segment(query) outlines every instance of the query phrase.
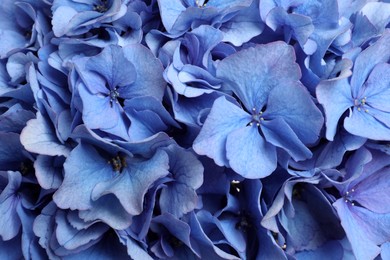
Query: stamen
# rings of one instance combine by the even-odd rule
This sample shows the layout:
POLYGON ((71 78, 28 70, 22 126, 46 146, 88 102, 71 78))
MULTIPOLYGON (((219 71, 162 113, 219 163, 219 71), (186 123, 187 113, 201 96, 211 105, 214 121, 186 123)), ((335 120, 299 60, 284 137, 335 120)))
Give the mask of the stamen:
POLYGON ((111 164, 112 167, 115 172, 117 172, 122 173, 123 169, 127 167, 126 157, 118 155, 108 161, 108 164, 111 164))

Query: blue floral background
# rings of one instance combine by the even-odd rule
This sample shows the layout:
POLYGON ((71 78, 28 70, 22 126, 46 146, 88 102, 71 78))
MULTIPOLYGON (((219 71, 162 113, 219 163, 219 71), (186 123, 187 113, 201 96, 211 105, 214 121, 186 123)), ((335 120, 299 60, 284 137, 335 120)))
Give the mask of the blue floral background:
POLYGON ((390 260, 390 0, 0 0, 0 259, 291 259, 390 260))

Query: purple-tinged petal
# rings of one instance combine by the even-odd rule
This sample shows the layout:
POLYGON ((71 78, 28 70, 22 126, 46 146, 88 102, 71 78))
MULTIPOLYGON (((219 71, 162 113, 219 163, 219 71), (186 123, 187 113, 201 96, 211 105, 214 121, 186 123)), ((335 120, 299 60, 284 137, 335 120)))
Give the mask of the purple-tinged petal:
POLYGON ((192 145, 195 152, 201 155, 205 155, 213 159, 218 166, 228 166, 229 164, 226 157, 226 141, 229 134, 236 129, 243 128, 251 121, 250 115, 237 106, 226 100, 226 97, 220 97, 215 101, 211 110, 199 134, 192 145))
POLYGON ((378 245, 390 239, 390 214, 382 214, 374 213, 366 209, 357 206, 353 206, 349 203, 344 201, 344 199, 339 199, 333 204, 337 210, 341 223, 352 246, 354 254, 357 259, 374 259, 380 252, 378 245))
POLYGON ((373 108, 369 108, 367 112, 362 110, 360 111, 354 107, 350 116, 344 119, 344 126, 347 131, 351 134, 367 138, 374 140, 390 140, 390 112, 384 112, 373 108))
POLYGON ((386 207, 390 204, 390 181, 389 177, 390 172, 388 168, 385 168, 370 176, 360 183, 354 186, 354 191, 351 195, 351 198, 367 209, 377 213, 390 213, 390 208, 386 207))
POLYGON ((92 205, 90 209, 86 210, 79 211, 79 217, 87 222, 101 221, 105 223, 114 229, 123 230, 127 228, 131 225, 132 221, 132 216, 128 214, 128 213, 119 202, 117 198, 112 195, 106 195, 97 200, 92 202, 91 205, 92 205))
POLYGON ((21 226, 21 222, 16 212, 18 204, 20 203, 18 197, 17 192, 20 186, 22 179, 21 173, 17 172, 7 171, 8 183, 4 190, 0 193, 0 234, 1 238, 5 241, 9 240, 13 238, 17 235, 19 231, 21 226))
POLYGON ((243 177, 252 179, 257 178, 263 178, 271 174, 275 170, 277 165, 276 150, 274 146, 266 142, 260 134, 256 125, 252 125, 254 126, 242 127, 235 130, 228 135, 226 145, 226 154, 231 168, 243 177))
POLYGON ((132 83, 136 80, 136 69, 132 62, 127 59, 124 55, 124 51, 120 46, 111 45, 103 49, 103 51, 99 54, 90 58, 85 65, 85 69, 92 71, 97 73, 104 78, 111 88, 119 87, 128 85, 132 83))
POLYGON ((93 189, 91 194, 91 198, 94 202, 106 194, 112 194, 116 197, 127 212, 132 215, 137 215, 141 213, 143 209, 144 196, 152 184, 157 180, 167 175, 169 166, 168 163, 168 157, 166 153, 161 150, 159 150, 150 160, 133 164, 129 164, 116 178, 97 183, 93 189))
POLYGON ((135 65, 136 76, 136 80, 131 84, 123 88, 119 88, 118 91, 122 98, 129 98, 141 96, 150 96, 154 97, 159 100, 161 100, 163 96, 165 90, 166 84, 162 75, 163 73, 163 68, 161 62, 153 54, 149 49, 140 44, 135 44, 123 47, 123 54, 125 58, 135 65))
POLYGON ((98 223, 89 227, 85 229, 80 230, 76 229, 70 225, 66 218, 66 211, 58 211, 55 217, 56 225, 56 237, 59 244, 63 247, 68 250, 74 250, 80 247, 88 244, 99 239, 109 228, 108 226, 102 223, 98 223))
POLYGON ((243 103, 247 110, 250 111, 255 107, 259 112, 266 103, 270 91, 277 85, 285 85, 300 79, 301 75, 298 64, 295 63, 295 53, 292 47, 283 42, 274 42, 266 45, 260 45, 246 49, 231 55, 224 59, 218 64, 217 71, 217 77, 224 80, 224 85, 233 91, 243 103))
POLYGON ((41 187, 45 189, 58 189, 62 182, 63 177, 62 176, 62 170, 64 159, 64 157, 54 157, 43 155, 38 155, 34 163, 35 174, 38 182, 41 187))
POLYGON ((54 202, 61 208, 65 209, 69 208, 73 210, 83 210, 90 209, 92 206, 91 194, 93 189, 97 183, 111 179, 114 172, 111 165, 99 155, 97 151, 92 146, 81 144, 74 148, 64 164, 64 179, 58 190, 54 193, 53 198, 54 202))
POLYGON ((266 119, 282 118, 292 129, 302 143, 307 144, 312 144, 317 141, 324 121, 321 111, 315 105, 309 93, 300 82, 295 82, 285 86, 280 86, 273 88, 269 95, 267 107, 262 116, 266 119))
POLYGON ((390 99, 390 64, 386 63, 378 63, 373 69, 368 79, 363 86, 365 99, 368 106, 384 111, 390 112, 390 102, 386 102, 390 99))
POLYGON ((68 157, 70 150, 70 148, 60 143, 54 131, 47 121, 40 112, 37 112, 37 118, 29 120, 26 127, 23 130, 20 137, 21 142, 25 148, 28 151, 44 155, 55 156, 63 156, 68 157))
POLYGON ((351 80, 352 93, 353 97, 359 97, 360 92, 361 88, 372 70, 376 64, 381 63, 386 63, 390 58, 390 29, 386 29, 381 38, 371 46, 366 49, 360 53, 356 60, 354 64, 353 73, 351 80))
POLYGON ((264 135, 266 141, 277 147, 279 147, 288 152, 293 159, 298 161, 311 158, 312 154, 310 150, 306 147, 293 131, 289 125, 281 118, 274 119, 268 120, 261 122, 261 129, 264 135))
POLYGON ((316 93, 318 101, 324 108, 325 113, 326 125, 326 138, 332 142, 336 133, 337 127, 338 122, 344 112, 349 108, 353 106, 353 99, 351 95, 351 89, 348 82, 348 79, 343 79, 339 80, 335 80, 323 81, 317 86, 316 93))

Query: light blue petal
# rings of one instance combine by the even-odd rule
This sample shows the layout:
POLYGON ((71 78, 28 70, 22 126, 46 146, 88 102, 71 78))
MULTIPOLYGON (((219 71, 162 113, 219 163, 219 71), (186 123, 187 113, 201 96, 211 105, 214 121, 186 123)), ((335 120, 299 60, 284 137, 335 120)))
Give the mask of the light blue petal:
POLYGON ((266 142, 260 134, 256 125, 250 126, 236 129, 228 135, 226 145, 227 157, 231 168, 243 177, 252 179, 259 178, 263 178, 271 174, 275 170, 277 165, 276 150, 274 146, 266 142))
POLYGON ((42 188, 47 189, 58 189, 62 182, 62 163, 64 159, 60 157, 59 158, 43 155, 38 155, 34 163, 35 174, 37 178, 39 184, 42 188))
POLYGON ((390 112, 390 105, 388 101, 390 97, 390 64, 386 63, 380 63, 374 67, 368 79, 365 83, 363 87, 363 95, 366 100, 366 104, 374 108, 384 111, 390 112))
POLYGON ((366 208, 374 212, 379 213, 390 213, 390 209, 385 205, 390 205, 390 196, 387 195, 390 194, 390 181, 389 176, 390 172, 387 167, 370 176, 355 186, 354 187, 355 192, 351 193, 351 198, 356 201, 361 205, 366 208))
POLYGON ((94 148, 89 145, 80 144, 75 148, 74 148, 67 159, 64 164, 64 179, 58 190, 54 193, 53 198, 58 207, 65 209, 69 208, 73 210, 83 210, 90 209, 92 206, 91 194, 93 189, 96 185, 98 183, 111 179, 114 172, 111 165, 107 161, 106 159, 102 158, 94 148))
MULTIPOLYGON (((131 84, 125 87, 117 89, 121 98, 131 98, 141 96, 151 96, 161 101, 165 91, 166 83, 163 77, 163 68, 160 60, 156 58, 150 50, 144 46, 140 44, 132 44, 134 45, 129 45, 123 48, 123 53, 124 57, 132 63, 135 67, 136 76, 136 80, 131 84)), ((118 66, 122 66, 121 64, 118 66)))
POLYGON ((22 143, 26 150, 39 154, 47 155, 52 156, 63 156, 67 157, 70 152, 70 148, 60 142, 57 137, 54 131, 53 127, 51 127, 47 121, 40 112, 36 112, 37 119, 32 119, 28 121, 26 126, 23 130, 20 136, 21 143, 22 143))
POLYGON ((178 0, 158 0, 159 8, 162 22, 167 32, 170 32, 174 25, 177 19, 183 11, 187 10, 184 6, 182 1, 178 0))
POLYGON ((381 38, 371 46, 366 49, 360 53, 356 60, 354 64, 353 73, 351 80, 352 92, 353 97, 359 97, 361 87, 362 87, 372 69, 379 63, 386 63, 390 58, 390 29, 386 29, 383 34, 381 38))
POLYGON ((130 84, 134 82, 137 78, 135 65, 132 65, 138 63, 133 63, 124 57, 124 51, 121 47, 114 45, 109 45, 108 47, 104 48, 102 52, 99 54, 90 58, 85 65, 85 69, 98 73, 100 76, 104 77, 110 88, 112 89, 119 86, 125 86, 130 84))
POLYGON ((8 183, 4 190, 0 193, 0 235, 3 241, 9 240, 13 238, 17 235, 19 231, 21 226, 21 222, 17 214, 16 210, 20 200, 17 193, 21 183, 22 177, 20 173, 16 172, 8 171, 7 175, 8 177, 8 183))
POLYGON ((348 108, 353 106, 353 99, 351 96, 351 87, 349 86, 348 79, 342 79, 340 80, 335 80, 323 81, 317 86, 316 93, 318 101, 323 107, 325 112, 326 126, 326 138, 331 141, 333 141, 337 129, 337 125, 339 120, 342 115, 348 108))
POLYGON ((311 152, 302 142, 292 130, 290 126, 281 118, 275 118, 277 119, 268 120, 261 122, 261 129, 264 135, 266 141, 272 144, 277 147, 281 148, 288 152, 293 159, 298 161, 311 158, 312 154, 311 152))
MULTIPOLYGON (((372 233, 375 230, 384 228, 376 221, 373 223, 376 213, 372 213, 370 214, 368 210, 355 206, 353 206, 349 203, 344 202, 344 199, 339 199, 333 204, 335 207, 339 216, 343 227, 350 242, 355 256, 358 260, 373 259, 380 253, 380 249, 377 245, 377 241, 372 241, 370 236, 368 236, 368 232, 372 233), (363 213, 363 216, 356 215, 357 211, 363 213), (365 217, 370 216, 370 219, 365 217)), ((388 226, 386 230, 390 230, 388 226)))
POLYGON ((309 93, 302 84, 298 82, 295 82, 288 85, 275 87, 269 94, 267 108, 263 114, 263 117, 267 119, 282 118, 292 129, 302 143, 307 144, 312 144, 317 141, 324 121, 321 111, 316 106, 312 100, 312 98, 309 93))
POLYGON ((372 108, 366 112, 362 110, 358 112, 358 109, 354 108, 351 115, 345 118, 344 122, 344 126, 347 131, 352 134, 363 137, 375 140, 390 140, 390 126, 389 121, 390 117, 390 113, 386 113, 372 108), (382 122, 384 118, 387 121, 382 122))
POLYGON ((80 247, 88 244, 99 239, 109 228, 108 226, 102 223, 98 223, 87 228, 82 230, 75 229, 71 225, 66 218, 66 211, 58 211, 55 218, 56 222, 56 237, 59 244, 63 247, 68 250, 74 250, 80 247))
POLYGON ((226 97, 220 97, 215 101, 211 110, 199 134, 192 145, 195 152, 201 155, 205 155, 213 159, 218 166, 229 166, 226 155, 226 141, 229 134, 236 129, 243 128, 251 121, 250 115, 240 108, 226 100, 226 97))
POLYGON ((167 154, 160 149, 149 161, 130 164, 117 176, 113 179, 97 183, 92 192, 91 199, 95 201, 107 194, 112 194, 116 197, 127 212, 132 215, 137 215, 141 213, 143 209, 144 196, 152 184, 157 180, 167 175, 169 166, 167 154))
POLYGON ((271 89, 278 85, 285 85, 297 80, 301 77, 299 66, 295 62, 295 53, 292 47, 283 42, 275 42, 265 45, 260 45, 243 50, 231 55, 224 59, 218 64, 217 71, 217 77, 225 81, 224 85, 233 91, 243 103, 249 112, 255 107, 259 112, 265 104, 271 89))

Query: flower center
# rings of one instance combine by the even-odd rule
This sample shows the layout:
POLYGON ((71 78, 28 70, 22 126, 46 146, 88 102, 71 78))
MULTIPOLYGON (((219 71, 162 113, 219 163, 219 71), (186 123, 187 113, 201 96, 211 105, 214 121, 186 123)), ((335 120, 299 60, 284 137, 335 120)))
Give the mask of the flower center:
POLYGON ((196 4, 199 8, 206 7, 208 0, 196 0, 195 4, 196 2, 196 4))
POLYGON ((108 161, 109 164, 111 164, 112 168, 115 172, 122 173, 123 169, 127 167, 127 165, 126 158, 122 155, 117 155, 108 161))
POLYGON ((113 88, 115 89, 111 90, 109 95, 110 97, 110 102, 112 108, 112 105, 114 102, 118 104, 119 93, 117 88, 113 88))
POLYGON ((352 189, 351 190, 346 192, 344 196, 344 199, 346 203, 351 203, 352 206, 355 206, 354 200, 353 200, 352 196, 355 191, 356 190, 352 189))
POLYGON ((364 110, 362 111, 368 112, 368 109, 365 107, 367 100, 366 101, 367 97, 365 97, 363 98, 359 100, 360 99, 355 99, 354 102, 354 106, 357 107, 358 112, 359 111, 364 110))
POLYGON ((262 115, 264 113, 261 111, 257 111, 257 109, 256 108, 252 108, 252 119, 250 123, 249 122, 249 126, 251 126, 255 124, 259 127, 262 120, 263 122, 264 120, 264 119, 262 115))
POLYGON ((108 9, 108 5, 107 7, 108 1, 109 0, 99 0, 99 4, 94 4, 94 6, 93 10, 99 12, 99 13, 103 13, 107 11, 108 9))

